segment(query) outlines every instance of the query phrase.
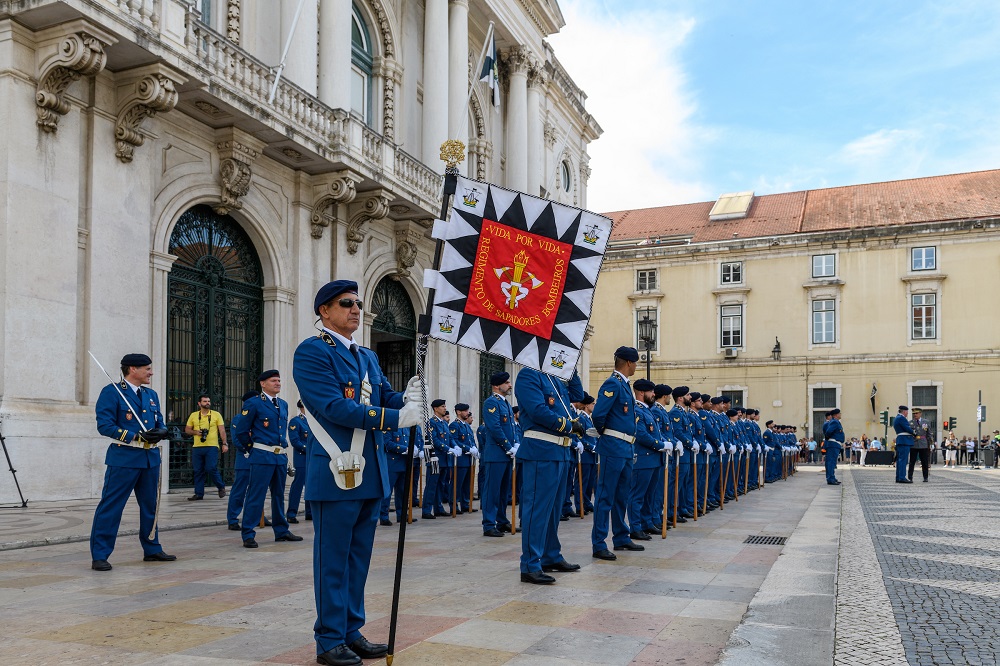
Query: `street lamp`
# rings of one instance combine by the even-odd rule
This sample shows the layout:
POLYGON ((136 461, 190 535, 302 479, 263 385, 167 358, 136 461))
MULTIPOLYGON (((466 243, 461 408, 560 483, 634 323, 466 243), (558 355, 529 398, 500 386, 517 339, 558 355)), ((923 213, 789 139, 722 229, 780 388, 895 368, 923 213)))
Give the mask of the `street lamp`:
POLYGON ((779 340, 776 335, 776 342, 772 350, 772 356, 773 360, 777 361, 781 361, 781 348, 779 340))
POLYGON ((638 321, 638 337, 643 341, 646 357, 646 379, 650 380, 651 351, 653 347, 653 341, 655 341, 657 325, 655 319, 650 319, 648 311, 644 311, 642 319, 638 321))

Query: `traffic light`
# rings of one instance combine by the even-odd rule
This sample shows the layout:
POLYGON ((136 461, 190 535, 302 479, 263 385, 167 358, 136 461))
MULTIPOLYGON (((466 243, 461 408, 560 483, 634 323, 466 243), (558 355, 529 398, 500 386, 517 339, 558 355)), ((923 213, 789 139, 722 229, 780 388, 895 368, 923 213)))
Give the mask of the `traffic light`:
POLYGON ((949 422, 949 430, 953 431, 957 428, 958 422, 957 418, 955 417, 950 417, 949 422))
POLYGON ((889 410, 885 410, 880 413, 879 420, 880 424, 887 425, 889 424, 889 410))

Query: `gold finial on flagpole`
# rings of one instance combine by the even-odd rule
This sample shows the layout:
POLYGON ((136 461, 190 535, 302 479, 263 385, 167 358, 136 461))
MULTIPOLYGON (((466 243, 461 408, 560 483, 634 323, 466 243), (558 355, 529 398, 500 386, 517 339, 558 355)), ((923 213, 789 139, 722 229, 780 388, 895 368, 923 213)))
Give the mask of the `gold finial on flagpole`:
POLYGON ((446 173, 453 171, 457 172, 458 165, 465 160, 466 147, 463 142, 455 139, 450 139, 441 144, 440 159, 446 163, 446 173))

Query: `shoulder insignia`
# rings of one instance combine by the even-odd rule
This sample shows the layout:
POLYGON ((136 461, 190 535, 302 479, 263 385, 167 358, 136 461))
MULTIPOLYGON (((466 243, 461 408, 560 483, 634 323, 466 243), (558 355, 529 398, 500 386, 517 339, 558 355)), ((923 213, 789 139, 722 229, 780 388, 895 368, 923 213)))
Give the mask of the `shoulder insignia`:
POLYGON ((368 415, 371 417, 375 417, 377 414, 376 410, 372 409, 370 411, 369 409, 368 415))
POLYGON ((488 412, 491 413, 491 414, 496 412, 496 408, 490 408, 489 407, 488 412))
POLYGON ((675 417, 673 418, 674 422, 680 422, 681 419, 679 417, 675 417))
POLYGON ((291 430, 297 429, 295 425, 290 425, 289 428, 291 430))
POLYGON ((706 419, 707 421, 707 417, 705 416, 701 416, 701 420, 705 421, 706 419))
POLYGON ((244 416, 248 415, 249 411, 250 410, 242 410, 242 415, 244 416))
POLYGON ((604 396, 610 398, 614 396, 614 391, 604 391, 604 396))

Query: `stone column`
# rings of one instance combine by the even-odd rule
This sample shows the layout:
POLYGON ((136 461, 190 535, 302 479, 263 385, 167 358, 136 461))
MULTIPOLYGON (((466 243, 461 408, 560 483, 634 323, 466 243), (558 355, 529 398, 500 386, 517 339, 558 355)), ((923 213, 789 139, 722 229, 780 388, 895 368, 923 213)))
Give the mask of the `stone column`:
MULTIPOLYGON (((318 16, 318 0, 305 0, 294 33, 291 38, 282 76, 312 94, 317 94, 317 65, 318 61, 317 44, 318 16)), ((298 0, 284 0, 281 4, 281 22, 282 50, 289 35, 298 4, 298 0)))
POLYGON ((426 0, 423 50, 423 102, 422 125, 422 161, 436 172, 443 172, 443 167, 440 158, 440 146, 448 137, 448 63, 448 0, 426 0))
POLYGON ((541 116, 542 99, 546 83, 546 77, 544 71, 536 61, 529 69, 527 80, 528 87, 527 94, 527 193, 534 196, 539 196, 540 188, 549 184, 542 182, 542 170, 544 153, 543 140, 543 126, 541 116))
MULTIPOLYGON (((468 146, 468 124, 467 115, 469 83, 468 68, 469 51, 468 22, 468 0, 450 0, 449 7, 449 69, 448 92, 449 99, 448 112, 448 138, 458 140, 468 146)), ((459 166, 463 173, 467 173, 467 160, 459 166)))
POLYGON ((527 75, 530 56, 526 47, 518 45, 507 50, 504 55, 508 70, 509 92, 507 110, 507 136, 506 185, 511 189, 526 192, 528 187, 528 170, 527 75))
POLYGON ((321 100, 333 108, 337 108, 349 111, 351 104, 351 64, 352 52, 351 47, 352 5, 351 0, 322 0, 320 16, 321 37, 319 47, 319 84, 318 95, 321 100))

